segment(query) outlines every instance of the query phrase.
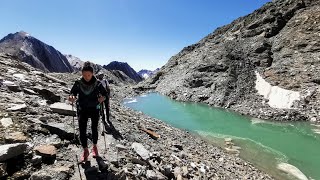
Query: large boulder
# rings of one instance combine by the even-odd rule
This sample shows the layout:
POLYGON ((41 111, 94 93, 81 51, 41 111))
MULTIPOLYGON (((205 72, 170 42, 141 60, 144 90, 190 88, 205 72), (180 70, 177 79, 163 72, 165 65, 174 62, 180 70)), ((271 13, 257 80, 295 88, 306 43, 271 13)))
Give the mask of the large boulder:
POLYGON ((145 148, 142 144, 138 143, 136 143, 136 142, 132 144, 132 147, 137 154, 143 159, 146 160, 150 158, 150 152, 146 149, 145 148))

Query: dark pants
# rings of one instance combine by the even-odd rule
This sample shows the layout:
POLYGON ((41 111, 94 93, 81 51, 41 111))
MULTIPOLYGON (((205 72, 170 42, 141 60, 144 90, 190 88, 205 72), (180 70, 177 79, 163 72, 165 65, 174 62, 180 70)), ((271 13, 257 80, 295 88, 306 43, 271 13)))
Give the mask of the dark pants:
POLYGON ((81 109, 79 113, 79 121, 80 139, 81 143, 84 149, 88 147, 87 142, 87 138, 86 134, 87 128, 88 118, 91 118, 92 139, 93 143, 93 144, 97 144, 98 138, 98 128, 99 114, 99 110, 94 108, 90 109, 81 109))

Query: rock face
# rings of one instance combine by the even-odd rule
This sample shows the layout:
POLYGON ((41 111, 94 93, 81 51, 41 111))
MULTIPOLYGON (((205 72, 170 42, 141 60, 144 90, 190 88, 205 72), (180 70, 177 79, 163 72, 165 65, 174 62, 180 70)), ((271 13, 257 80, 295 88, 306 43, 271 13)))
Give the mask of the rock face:
POLYGON ((143 80, 141 76, 132 68, 127 64, 127 63, 114 61, 112 62, 107 65, 103 66, 105 69, 110 70, 117 70, 121 71, 136 82, 139 82, 143 80))
POLYGON ((145 79, 147 79, 158 72, 160 70, 158 67, 157 69, 153 71, 149 70, 143 69, 138 72, 139 75, 145 79))
POLYGON ((50 46, 31 36, 27 33, 21 31, 16 33, 7 35, 7 36, 0 40, 0 53, 8 53, 15 56, 19 59, 35 67, 43 70, 49 72, 72 72, 73 68, 72 67, 64 55, 51 46, 50 46))
POLYGON ((186 47, 176 55, 172 57, 164 67, 155 75, 139 85, 140 90, 153 88, 157 91, 169 96, 174 99, 184 101, 202 102, 215 106, 233 109, 241 113, 265 119, 282 120, 307 120, 315 117, 319 122, 320 102, 320 92, 319 88, 320 80, 319 74, 320 36, 318 36, 320 17, 320 1, 303 0, 271 1, 247 16, 237 19, 230 24, 219 28, 195 44, 186 47), (259 93, 256 87, 257 79, 268 83, 272 88, 270 97, 281 97, 286 102, 279 105, 274 99, 259 93), (284 91, 276 91, 280 89, 284 91))
POLYGON ((83 68, 84 61, 83 61, 79 58, 72 55, 65 55, 65 56, 69 62, 71 66, 72 66, 75 71, 77 71, 81 70, 82 66, 83 68))

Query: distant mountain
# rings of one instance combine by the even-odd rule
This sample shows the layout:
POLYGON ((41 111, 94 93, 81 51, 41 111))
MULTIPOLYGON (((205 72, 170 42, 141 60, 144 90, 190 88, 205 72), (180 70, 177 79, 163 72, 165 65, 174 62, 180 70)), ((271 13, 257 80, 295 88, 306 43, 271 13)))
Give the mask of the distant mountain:
POLYGON ((13 34, 8 34, 7 36, 0 40, 0 53, 6 53, 15 56, 22 61, 26 62, 34 67, 42 70, 48 72, 72 72, 73 70, 72 66, 71 66, 66 57, 53 47, 48 45, 37 39, 31 36, 25 32, 21 31, 13 34))
POLYGON ((132 79, 136 82, 139 82, 143 80, 143 78, 132 68, 126 63, 124 62, 120 62, 114 61, 107 65, 104 65, 103 67, 108 70, 119 70, 126 74, 126 75, 132 79))
POLYGON ((84 63, 84 61, 83 61, 79 58, 72 55, 65 55, 65 56, 71 65, 74 69, 76 71, 82 70, 81 69, 84 63))
POLYGON ((158 67, 157 69, 153 71, 149 70, 143 69, 138 72, 139 75, 145 79, 146 79, 157 73, 160 69, 158 67))

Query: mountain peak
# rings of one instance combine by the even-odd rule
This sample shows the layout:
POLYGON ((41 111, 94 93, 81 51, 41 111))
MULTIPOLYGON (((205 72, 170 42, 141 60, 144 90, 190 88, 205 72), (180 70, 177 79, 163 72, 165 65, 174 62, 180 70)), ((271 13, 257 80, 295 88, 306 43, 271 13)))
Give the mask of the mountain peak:
POLYGON ((108 70, 119 70, 123 72, 129 77, 134 80, 134 81, 139 82, 143 80, 141 76, 138 74, 137 73, 128 63, 124 62, 113 61, 108 64, 109 65, 104 65, 103 67, 108 70))
POLYGON ((30 34, 24 31, 20 31, 14 34, 22 37, 26 37, 30 36, 30 34))
POLYGON ((25 62, 31 65, 36 68, 40 69, 46 72, 72 72, 73 70, 70 64, 66 58, 57 50, 53 47, 33 37, 28 33, 24 31, 18 32, 9 34, 0 40, 0 53, 8 53, 17 56, 20 60, 25 62))

